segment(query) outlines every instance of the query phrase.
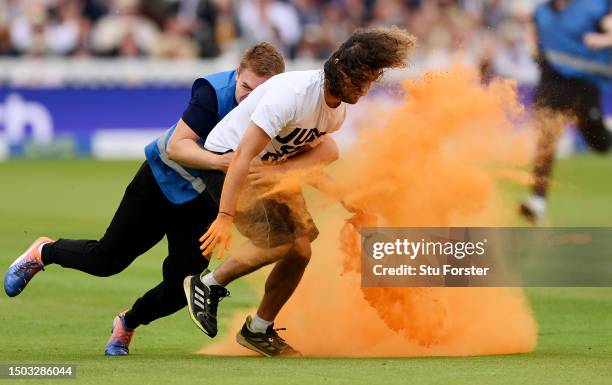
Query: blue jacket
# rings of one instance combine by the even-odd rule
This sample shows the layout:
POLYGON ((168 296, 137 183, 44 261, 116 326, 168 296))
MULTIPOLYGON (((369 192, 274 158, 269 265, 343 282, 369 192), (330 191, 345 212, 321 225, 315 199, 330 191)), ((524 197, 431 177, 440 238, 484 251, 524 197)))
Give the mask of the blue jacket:
MULTIPOLYGON (((169 159, 167 152, 167 145, 176 127, 176 123, 158 138, 145 147, 145 154, 154 176, 162 191, 169 201, 175 204, 182 204, 195 198, 204 191, 206 187, 199 175, 199 171, 185 167, 169 159)), ((235 99, 236 81, 236 71, 228 71, 211 75, 203 78, 209 82, 214 89, 217 99, 217 123, 231 111, 237 104, 235 99)), ((198 142, 202 147, 206 138, 201 138, 198 142)))
POLYGON ((612 48, 597 50, 590 49, 583 42, 584 33, 597 32, 601 21, 611 10, 611 0, 573 0, 561 11, 555 10, 549 2, 541 4, 536 8, 534 18, 538 34, 538 43, 540 52, 548 63, 558 72, 562 75, 568 77, 580 78, 591 81, 603 88, 608 87, 612 80, 612 48))

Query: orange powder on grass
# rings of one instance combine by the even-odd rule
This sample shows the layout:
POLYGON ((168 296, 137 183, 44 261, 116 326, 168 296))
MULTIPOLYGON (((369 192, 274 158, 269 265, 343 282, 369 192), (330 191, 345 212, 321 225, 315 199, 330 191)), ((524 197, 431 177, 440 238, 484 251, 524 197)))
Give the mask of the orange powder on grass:
MULTIPOLYGON (((333 176, 349 192, 347 200, 376 214, 378 226, 502 226, 506 215, 497 186, 498 179, 505 175, 520 176, 517 166, 527 163, 529 154, 524 136, 513 129, 513 123, 521 117, 522 111, 512 82, 497 81, 483 87, 475 71, 457 66, 447 71, 429 73, 421 78, 404 82, 406 94, 403 102, 389 112, 388 121, 383 127, 361 129, 355 142, 342 159, 333 176)), ((282 335, 304 354, 314 356, 403 356, 504 354, 532 351, 536 345, 537 327, 521 289, 493 288, 360 288, 358 227, 369 223, 345 224, 341 209, 328 209, 318 224, 321 234, 313 246, 313 257, 300 285, 275 323, 288 329, 282 335)), ((250 354, 233 340, 233 332, 200 351, 205 354, 250 354)), ((236 332, 245 318, 241 313, 231 324, 236 332)))

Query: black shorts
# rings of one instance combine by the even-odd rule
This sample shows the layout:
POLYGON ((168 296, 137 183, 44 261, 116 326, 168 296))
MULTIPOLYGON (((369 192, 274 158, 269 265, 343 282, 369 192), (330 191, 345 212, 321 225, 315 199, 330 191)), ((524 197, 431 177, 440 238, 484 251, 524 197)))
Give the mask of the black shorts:
MULTIPOLYGON (((298 238, 306 236, 312 243, 317 237, 319 232, 308 210, 301 190, 278 193, 264 197, 265 190, 255 188, 247 185, 241 194, 234 222, 239 232, 260 248, 271 248, 292 243, 298 238)), ((202 171, 202 178, 207 186, 206 190, 214 201, 219 205, 225 174, 219 171, 202 171)))
POLYGON ((607 151, 612 143, 612 134, 606 127, 604 122, 601 104, 601 94, 599 88, 589 81, 577 78, 571 78, 565 77, 554 70, 549 64, 544 61, 541 66, 541 81, 535 93, 534 102, 536 108, 543 108, 573 116, 577 119, 578 128, 588 144, 596 151, 607 151))

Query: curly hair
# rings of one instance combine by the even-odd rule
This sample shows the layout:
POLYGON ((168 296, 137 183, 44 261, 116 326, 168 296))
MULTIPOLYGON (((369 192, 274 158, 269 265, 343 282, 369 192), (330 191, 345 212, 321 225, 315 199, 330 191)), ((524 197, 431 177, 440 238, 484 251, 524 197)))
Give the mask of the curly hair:
POLYGON ((336 50, 324 64, 325 86, 329 93, 337 97, 342 97, 347 81, 360 88, 365 83, 378 80, 386 68, 400 68, 405 66, 407 57, 416 44, 416 38, 405 30, 395 27, 389 28, 378 28, 358 29, 336 50))

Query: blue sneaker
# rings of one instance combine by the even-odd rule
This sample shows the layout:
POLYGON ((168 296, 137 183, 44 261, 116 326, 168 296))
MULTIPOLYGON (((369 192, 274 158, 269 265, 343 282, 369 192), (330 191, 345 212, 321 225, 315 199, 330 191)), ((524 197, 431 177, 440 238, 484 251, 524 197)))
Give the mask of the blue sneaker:
POLYGON ((39 271, 44 270, 44 266, 41 259, 40 249, 45 244, 55 242, 47 237, 40 237, 19 257, 11 264, 4 278, 4 290, 9 297, 13 297, 21 293, 25 288, 28 283, 39 271))
POLYGON ((127 311, 124 311, 115 317, 110 337, 105 348, 105 355, 110 356, 124 356, 129 354, 129 345, 134 333, 134 329, 129 329, 126 325, 124 316, 127 311))

